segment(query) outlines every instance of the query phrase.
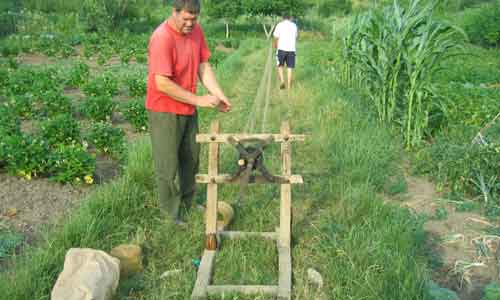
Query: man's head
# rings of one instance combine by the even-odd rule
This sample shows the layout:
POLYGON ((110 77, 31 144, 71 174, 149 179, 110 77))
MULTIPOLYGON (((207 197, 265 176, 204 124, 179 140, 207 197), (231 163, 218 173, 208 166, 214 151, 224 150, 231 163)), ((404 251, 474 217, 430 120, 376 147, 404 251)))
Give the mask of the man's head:
POLYGON ((283 13, 283 19, 287 20, 291 20, 291 15, 289 13, 285 13, 284 15, 283 13))
POLYGON ((172 19, 176 30, 183 34, 187 34, 191 32, 196 24, 197 20, 200 10, 200 0, 174 0, 172 14, 172 19))

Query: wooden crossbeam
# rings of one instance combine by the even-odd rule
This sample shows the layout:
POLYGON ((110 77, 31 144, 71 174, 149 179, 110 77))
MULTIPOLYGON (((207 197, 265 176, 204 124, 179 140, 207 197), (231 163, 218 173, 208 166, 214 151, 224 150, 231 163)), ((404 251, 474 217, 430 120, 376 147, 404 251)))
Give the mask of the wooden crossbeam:
POLYGON ((198 134, 196 137, 196 142, 201 143, 214 143, 212 142, 220 143, 229 143, 228 138, 232 136, 234 138, 238 141, 248 139, 257 139, 266 140, 272 137, 275 142, 301 142, 305 141, 305 135, 297 134, 290 134, 288 131, 288 134, 226 134, 198 134))
POLYGON ((231 231, 219 231, 218 234, 222 237, 232 239, 238 239, 247 238, 258 237, 271 240, 277 240, 278 236, 279 235, 275 232, 251 232, 231 231))
POLYGON ((207 297, 207 288, 210 284, 213 271, 214 262, 216 254, 216 251, 205 250, 198 271, 197 275, 197 279, 192 293, 191 299, 196 300, 205 300, 207 297))
MULTIPOLYGON (((206 184, 212 183, 219 184, 239 184, 239 181, 231 181, 232 176, 228 174, 222 174, 215 176, 211 176, 207 174, 196 174, 196 182, 206 184)), ((301 175, 290 175, 286 176, 275 176, 289 181, 289 184, 303 184, 303 179, 301 175)), ((256 175, 254 181, 249 183, 260 184, 269 184, 269 182, 264 176, 260 175, 256 175)))
POLYGON ((274 296, 278 296, 278 286, 254 286, 246 285, 248 286, 242 285, 212 285, 207 287, 207 292, 209 296, 222 296, 226 294, 236 293, 244 295, 257 295, 274 296))

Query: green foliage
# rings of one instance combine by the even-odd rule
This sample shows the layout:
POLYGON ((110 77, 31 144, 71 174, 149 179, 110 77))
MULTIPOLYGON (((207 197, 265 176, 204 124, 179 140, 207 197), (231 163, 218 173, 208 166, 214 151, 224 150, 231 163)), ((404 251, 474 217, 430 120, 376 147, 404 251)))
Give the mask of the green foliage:
POLYGON ((68 75, 66 85, 72 87, 79 87, 86 82, 88 78, 90 73, 90 69, 88 65, 83 62, 79 61, 74 64, 68 75))
POLYGON ((429 120, 433 118, 438 106, 434 81, 443 61, 452 56, 458 45, 456 37, 457 33, 455 29, 449 26, 436 22, 432 17, 434 5, 420 6, 421 0, 411 0, 408 9, 401 8, 397 1, 389 8, 380 13, 376 11, 371 11, 354 19, 350 33, 344 40, 345 80, 352 85, 361 83, 366 89, 377 111, 380 121, 399 124, 404 135, 407 149, 419 144, 429 126, 429 120))
POLYGON ((483 300, 491 300, 500 299, 500 285, 497 283, 491 283, 487 285, 484 290, 484 296, 483 300))
POLYGON ((2 134, 0 136, 2 136, 5 134, 16 134, 20 133, 20 121, 17 115, 12 107, 6 103, 0 103, 0 130, 2 134))
POLYGON ((136 99, 124 105, 121 109, 121 111, 126 120, 138 131, 146 131, 149 126, 148 118, 148 114, 146 109, 144 105, 144 99, 136 99))
POLYGON ((16 23, 18 18, 18 14, 20 6, 18 1, 2 1, 0 4, 0 37, 15 33, 16 31, 16 23))
POLYGON ((485 4, 478 8, 466 11, 464 18, 464 28, 471 42, 480 45, 492 47, 496 47, 500 46, 500 1, 497 0, 493 2, 485 4))
MULTIPOLYGON (((433 144, 418 151, 416 156, 417 166, 417 171, 433 176, 441 185, 447 185, 451 189, 452 195, 460 199, 467 198, 468 195, 477 196, 481 198, 483 202, 493 202, 498 203, 500 200, 500 178, 498 178, 498 171, 500 168, 500 146, 498 137, 491 140, 487 137, 488 145, 480 145, 472 142, 474 135, 468 137, 468 142, 459 140, 448 134, 448 136, 442 136, 437 138, 433 144)), ((460 132, 466 132, 463 127, 454 130, 460 132)))
POLYGON ((38 99, 40 106, 38 109, 39 116, 52 118, 60 114, 71 115, 73 111, 73 106, 70 98, 65 96, 62 92, 58 91, 51 91, 49 90, 41 92, 38 99))
POLYGON ((1 143, 3 146, 3 150, 6 155, 5 162, 5 168, 10 174, 23 176, 28 179, 38 176, 46 174, 47 168, 47 164, 49 153, 49 146, 43 139, 23 134, 15 135, 4 137, 1 143))
POLYGON ((95 158, 88 153, 80 144, 59 144, 50 155, 48 163, 49 167, 48 171, 50 175, 50 179, 62 183, 76 183, 85 182, 90 183, 95 170, 95 158))
POLYGON ((432 300, 459 300, 459 298, 457 294, 453 291, 445 288, 443 288, 436 284, 435 282, 431 281, 428 285, 428 298, 425 299, 432 300))
POLYGON ((0 228, 0 261, 14 254, 15 250, 21 245, 24 239, 22 235, 8 231, 4 229, 0 228))
POLYGON ((8 103, 11 108, 12 108, 16 115, 22 118, 31 118, 33 115, 33 109, 34 99, 32 94, 25 94, 23 95, 14 95, 10 97, 8 103))
POLYGON ((323 17, 328 17, 334 15, 345 15, 349 14, 352 10, 352 4, 351 0, 322 0, 319 2, 318 11, 319 15, 323 17))
POLYGON ((80 143, 80 130, 78 122, 71 115, 67 114, 61 114, 42 122, 41 127, 40 133, 42 138, 47 141, 49 145, 54 146, 61 144, 71 144, 80 143))
POLYGON ((305 1, 297 0, 276 0, 272 1, 262 0, 243 0, 242 5, 244 10, 248 15, 259 16, 281 16, 284 14, 289 14, 292 16, 297 17, 301 16, 305 13, 306 5, 305 1))
POLYGON ((110 121, 113 113, 117 105, 109 96, 104 95, 100 96, 91 97, 87 98, 83 104, 81 109, 85 116, 95 121, 110 121))
POLYGON ((96 96, 106 96, 111 97, 116 95, 118 91, 118 81, 116 77, 110 73, 104 73, 99 76, 93 79, 88 81, 87 83, 83 85, 82 89, 87 96, 95 97, 96 96))
POLYGON ((142 75, 141 73, 136 73, 138 74, 131 74, 125 77, 125 84, 127 87, 129 91, 129 95, 132 97, 145 96, 146 94, 146 78, 143 73, 142 75))
POLYGON ((121 128, 114 128, 111 124, 104 122, 96 122, 98 123, 93 123, 87 136, 87 140, 101 153, 108 154, 116 158, 122 157, 125 152, 125 134, 121 128))

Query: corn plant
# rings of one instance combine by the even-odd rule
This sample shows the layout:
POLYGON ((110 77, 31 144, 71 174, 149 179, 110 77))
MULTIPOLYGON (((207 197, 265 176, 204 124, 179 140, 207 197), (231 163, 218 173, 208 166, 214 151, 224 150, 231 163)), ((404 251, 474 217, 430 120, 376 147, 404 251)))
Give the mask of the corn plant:
POLYGON ((380 11, 371 11, 355 18, 348 34, 344 39, 344 57, 345 61, 344 80, 351 85, 357 84, 366 87, 367 92, 377 111, 379 120, 383 122, 400 124, 404 133, 406 146, 408 150, 420 141, 428 127, 431 109, 436 105, 437 94, 433 86, 433 81, 441 66, 441 62, 455 54, 460 47, 457 41, 459 30, 451 26, 433 21, 432 14, 437 2, 420 7, 421 0, 411 0, 407 8, 400 7, 399 2, 395 0, 392 6, 380 11))

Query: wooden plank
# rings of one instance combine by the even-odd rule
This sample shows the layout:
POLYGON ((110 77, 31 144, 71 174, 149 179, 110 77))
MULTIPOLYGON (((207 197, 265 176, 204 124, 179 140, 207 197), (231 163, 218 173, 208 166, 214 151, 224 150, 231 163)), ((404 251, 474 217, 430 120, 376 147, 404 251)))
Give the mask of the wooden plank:
POLYGON ((207 299, 207 288, 210 284, 213 271, 214 262, 216 251, 205 250, 198 271, 197 276, 197 280, 194 287, 191 297, 192 300, 203 300, 207 299))
MULTIPOLYGON (((218 191, 216 183, 209 183, 207 187, 207 196, 206 219, 206 233, 208 237, 216 234, 217 230, 217 193, 218 191)), ((218 175, 219 149, 219 143, 210 143, 209 148, 208 174, 210 177, 214 177, 218 175)), ((211 134, 218 134, 220 130, 219 121, 213 121, 211 125, 211 134)), ((214 250, 213 248, 208 250, 214 250)))
POLYGON ((278 286, 254 286, 246 285, 248 286, 238 285, 213 285, 207 287, 207 292, 209 296, 224 296, 225 294, 229 294, 236 293, 244 295, 261 295, 277 297, 278 293, 278 286))
POLYGON ((278 245, 279 261, 279 281, 278 296, 278 300, 291 300, 292 284, 292 268, 291 255, 291 251, 289 247, 282 247, 278 245))
POLYGON ((218 234, 222 237, 228 238, 231 239, 236 239, 247 238, 258 237, 271 240, 277 240, 278 234, 275 232, 251 232, 231 231, 219 231, 218 234))
MULTIPOLYGON (((281 187, 280 219, 280 247, 290 247, 291 231, 291 184, 282 184, 281 187)), ((291 146, 290 142, 284 142, 281 144, 282 166, 282 176, 291 176, 291 146)), ((290 135, 290 126, 288 122, 283 122, 281 128, 281 134, 285 136, 290 135)))
MULTIPOLYGON (((231 182, 231 175, 227 174, 222 174, 212 177, 207 174, 196 174, 196 182, 204 184, 214 183, 219 184, 239 184, 238 181, 231 182)), ((303 184, 303 179, 301 175, 292 175, 288 176, 276 176, 288 180, 290 184, 303 184)), ((255 181, 250 183, 259 184, 270 184, 262 175, 255 176, 255 181)))
POLYGON ((198 134, 196 137, 196 141, 199 143, 210 143, 214 142, 219 143, 229 143, 228 138, 232 135, 237 141, 251 138, 255 138, 259 139, 266 140, 271 136, 272 136, 275 142, 301 142, 305 141, 306 135, 300 134, 285 134, 280 134, 198 134))

